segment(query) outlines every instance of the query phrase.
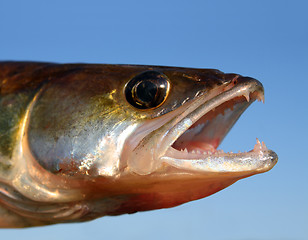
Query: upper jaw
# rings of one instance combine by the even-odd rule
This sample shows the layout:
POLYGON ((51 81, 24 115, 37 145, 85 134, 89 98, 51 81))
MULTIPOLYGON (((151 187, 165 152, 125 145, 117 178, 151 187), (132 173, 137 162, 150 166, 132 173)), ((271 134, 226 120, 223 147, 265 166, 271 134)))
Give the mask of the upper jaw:
POLYGON ((185 104, 178 109, 163 117, 159 122, 158 126, 151 130, 147 129, 147 135, 140 134, 139 141, 134 140, 130 142, 139 142, 133 150, 128 162, 129 169, 137 174, 144 175, 156 172, 160 172, 161 167, 166 166, 174 167, 180 172, 210 172, 214 173, 220 172, 245 173, 249 175, 266 171, 272 168, 277 161, 277 155, 262 145, 257 143, 254 149, 248 153, 232 154, 234 153, 222 153, 216 150, 220 143, 239 117, 250 104, 255 100, 264 100, 264 92, 262 84, 257 80, 250 78, 236 76, 231 83, 217 87, 210 91, 185 104), (192 138, 187 140, 187 129, 197 127, 198 123, 207 121, 205 119, 213 119, 206 125, 199 127, 200 132, 199 136, 193 135, 192 138), (202 146, 198 146, 197 151, 193 153, 195 146, 191 146, 192 139, 197 139, 202 146), (188 145, 187 150, 181 151, 181 149, 188 145), (229 108, 233 109, 225 112, 229 108), (141 135, 145 136, 141 140, 141 135), (182 140, 183 143, 178 143, 182 140))

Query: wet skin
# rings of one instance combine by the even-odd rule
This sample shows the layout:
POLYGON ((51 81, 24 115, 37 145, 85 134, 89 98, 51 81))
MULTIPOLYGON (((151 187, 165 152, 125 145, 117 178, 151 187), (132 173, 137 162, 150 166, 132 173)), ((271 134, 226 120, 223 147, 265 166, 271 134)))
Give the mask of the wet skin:
POLYGON ((0 184, 0 227, 24 227, 67 222, 84 221, 107 215, 115 215, 176 206, 189 201, 205 197, 218 191, 245 177, 270 170, 277 161, 277 155, 258 142, 252 151, 240 154, 226 153, 216 150, 220 143, 244 110, 255 100, 263 100, 263 86, 257 80, 235 74, 225 74, 215 69, 196 69, 154 66, 73 64, 62 64, 19 62, 1 62, 0 67, 0 184))

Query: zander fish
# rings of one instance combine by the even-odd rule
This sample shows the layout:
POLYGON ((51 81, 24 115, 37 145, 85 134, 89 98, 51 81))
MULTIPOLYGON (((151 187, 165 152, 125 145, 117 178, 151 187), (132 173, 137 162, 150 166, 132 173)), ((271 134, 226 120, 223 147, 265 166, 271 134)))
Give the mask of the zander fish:
POLYGON ((243 153, 225 153, 217 148, 225 136, 248 106, 255 100, 263 100, 264 92, 262 84, 255 79, 234 74, 225 74, 215 69, 199 69, 153 66, 37 63, 33 62, 0 62, 0 227, 25 227, 67 222, 85 221, 106 215, 117 215, 155 209, 174 207, 183 203, 208 196, 226 187, 243 178, 270 170, 276 163, 278 158, 276 154, 258 141, 251 151, 243 153))

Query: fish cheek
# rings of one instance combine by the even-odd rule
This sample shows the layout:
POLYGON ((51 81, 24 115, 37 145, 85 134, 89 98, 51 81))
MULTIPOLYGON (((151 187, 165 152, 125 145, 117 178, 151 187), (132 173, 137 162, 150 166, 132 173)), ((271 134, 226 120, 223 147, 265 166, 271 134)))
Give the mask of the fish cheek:
MULTIPOLYGON (((131 111, 125 109, 126 105, 117 103, 121 100, 117 96, 117 92, 113 91, 85 95, 57 85, 52 85, 47 88, 38 98, 31 112, 28 130, 28 140, 32 154, 38 163, 44 168, 50 172, 73 177, 85 177, 90 178, 100 176, 114 176, 119 170, 119 164, 123 141, 119 145, 119 139, 125 139, 124 135, 130 133, 126 129, 130 127, 140 116, 135 114, 131 111)), ((81 90, 86 89, 83 85, 81 90)))
POLYGON ((98 125, 92 126, 88 116, 90 112, 87 108, 87 98, 83 97, 78 91, 71 91, 71 86, 49 85, 41 94, 38 98, 30 114, 30 118, 28 130, 28 140, 30 148, 37 162, 45 169, 53 173, 61 173, 62 169, 61 164, 66 163, 68 174, 73 175, 78 172, 78 167, 81 163, 77 161, 82 157, 81 152, 88 148, 92 141, 87 141, 93 131, 89 131, 89 127, 98 128, 98 125))

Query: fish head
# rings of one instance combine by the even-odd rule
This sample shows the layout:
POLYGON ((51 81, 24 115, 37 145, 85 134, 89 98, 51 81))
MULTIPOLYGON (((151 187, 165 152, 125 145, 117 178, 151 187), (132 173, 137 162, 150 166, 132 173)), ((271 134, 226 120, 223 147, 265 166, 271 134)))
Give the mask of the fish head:
MULTIPOLYGON (((148 78, 148 72, 142 73, 128 82, 125 87, 126 98, 128 103, 134 107, 130 110, 148 115, 144 120, 140 121, 134 131, 128 136, 123 147, 120 166, 123 171, 120 175, 124 181, 125 189, 131 189, 134 197, 133 203, 124 209, 144 210, 171 207, 193 200, 208 196, 226 187, 243 178, 270 170, 276 163, 278 158, 275 152, 268 150, 264 143, 258 140, 252 151, 239 153, 226 152, 217 149, 226 135, 241 115, 254 100, 264 101, 264 90, 261 82, 249 77, 243 77, 237 74, 226 74, 213 69, 180 69, 176 71, 172 69, 159 69, 149 72, 159 77, 157 85, 161 84, 162 78, 167 82, 163 91, 165 98, 161 103, 154 107, 147 107, 141 108, 132 103, 129 97, 134 94, 135 89, 130 84, 138 87, 144 81, 153 81, 154 77, 148 78)), ((149 90, 144 89, 143 94, 148 94, 149 90)))
POLYGON ((226 74, 214 69, 198 69, 152 66, 110 65, 72 65, 65 74, 57 75, 42 87, 33 100, 22 123, 20 134, 20 145, 15 154, 21 161, 19 169, 20 178, 15 177, 15 188, 29 199, 45 202, 81 202, 87 206, 87 214, 84 220, 104 215, 116 215, 124 213, 171 207, 208 196, 226 187, 243 178, 270 170, 276 163, 278 158, 276 154, 258 141, 251 151, 240 153, 224 152, 218 149, 221 142, 240 116, 254 100, 264 101, 264 90, 262 84, 255 79, 234 74, 226 74), (25 181, 31 187, 24 188, 25 181), (23 165, 25 157, 27 166, 23 165))

